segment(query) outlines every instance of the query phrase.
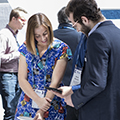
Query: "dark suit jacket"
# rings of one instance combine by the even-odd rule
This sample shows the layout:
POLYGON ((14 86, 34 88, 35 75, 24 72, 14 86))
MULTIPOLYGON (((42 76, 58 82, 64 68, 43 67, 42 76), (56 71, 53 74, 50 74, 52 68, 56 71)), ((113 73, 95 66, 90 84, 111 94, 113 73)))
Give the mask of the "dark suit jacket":
MULTIPOLYGON (((76 31, 72 26, 73 25, 65 23, 63 24, 59 24, 58 29, 54 30, 54 37, 55 37, 61 40, 67 44, 71 49, 73 55, 74 57, 74 53, 77 46, 79 42, 81 37, 81 33, 76 31)), ((66 85, 69 85, 70 83, 70 78, 72 70, 72 66, 73 60, 70 60, 67 65, 66 71, 63 79, 63 83, 66 85)))
POLYGON ((93 33, 88 37, 87 44, 87 51, 84 69, 83 70, 82 78, 81 89, 77 90, 72 96, 72 101, 76 109, 79 109, 79 120, 120 120, 120 30, 110 21, 106 21, 102 23, 101 23, 93 33))

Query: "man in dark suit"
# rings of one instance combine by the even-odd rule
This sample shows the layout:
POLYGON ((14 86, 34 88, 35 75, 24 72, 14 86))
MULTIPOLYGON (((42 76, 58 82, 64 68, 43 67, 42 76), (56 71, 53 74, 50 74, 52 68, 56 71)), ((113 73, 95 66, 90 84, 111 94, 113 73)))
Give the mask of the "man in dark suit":
MULTIPOLYGON (((59 24, 58 27, 59 28, 53 31, 54 33, 54 37, 55 37, 61 40, 67 44, 68 44, 72 51, 73 57, 75 52, 75 51, 77 47, 77 45, 78 45, 81 38, 81 32, 77 32, 77 30, 72 27, 72 25, 68 19, 67 15, 65 13, 65 7, 64 7, 60 9, 57 15, 59 24)), ((72 68, 73 60, 70 60, 67 65, 67 67, 65 73, 65 74, 62 81, 63 81, 64 85, 68 86, 69 84, 70 86, 70 80, 71 82, 70 76, 71 78, 72 68)), ((74 108, 70 106, 65 107, 67 108, 67 113, 66 120, 78 120, 78 113, 79 111, 74 108)), ((83 57, 80 56, 82 60, 83 57)))
POLYGON ((79 110, 79 120, 119 120, 120 118, 120 113, 119 115, 120 109, 120 86, 119 88, 120 82, 120 33, 120 29, 115 26, 109 19, 109 21, 105 19, 97 5, 97 3, 93 0, 71 0, 68 4, 66 9, 66 13, 73 25, 78 31, 82 31, 87 37, 87 50, 84 67, 83 70, 81 80, 81 88, 74 92, 73 93, 72 87, 61 87, 62 91, 62 95, 53 92, 57 95, 64 98, 68 105, 74 107, 79 110))

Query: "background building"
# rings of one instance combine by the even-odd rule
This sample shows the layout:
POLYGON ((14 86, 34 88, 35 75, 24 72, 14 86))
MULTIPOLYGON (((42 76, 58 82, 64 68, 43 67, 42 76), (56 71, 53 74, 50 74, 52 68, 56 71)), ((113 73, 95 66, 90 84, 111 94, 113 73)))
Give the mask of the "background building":
POLYGON ((0 0, 0 29, 4 28, 6 26, 6 22, 7 24, 9 20, 9 15, 12 8, 11 7, 7 0, 0 0))

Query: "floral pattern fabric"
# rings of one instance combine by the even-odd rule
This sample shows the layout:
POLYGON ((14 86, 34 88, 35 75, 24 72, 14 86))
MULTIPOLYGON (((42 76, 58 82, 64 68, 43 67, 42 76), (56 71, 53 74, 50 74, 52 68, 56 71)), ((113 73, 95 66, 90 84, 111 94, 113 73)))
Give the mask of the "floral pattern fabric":
MULTIPOLYGON (((69 61, 72 57, 71 49, 70 49, 68 45, 63 42, 59 40, 55 39, 51 45, 50 44, 47 50, 40 59, 39 55, 38 50, 36 46, 37 55, 36 56, 27 51, 27 49, 25 43, 19 47, 19 52, 25 56, 27 65, 28 73, 28 81, 33 88, 36 89, 41 90, 45 90, 45 94, 47 90, 46 91, 45 86, 49 86, 51 82, 51 79, 54 68, 57 61, 58 60, 64 58, 68 58, 69 61)), ((66 115, 66 103, 63 101, 65 100, 60 98, 56 96, 52 99, 51 106, 48 110, 44 115, 44 119, 47 120, 64 120, 64 119, 66 115)), ((16 111, 15 120, 20 120, 16 117, 23 116, 30 117, 34 118, 38 109, 34 108, 32 108, 32 99, 27 96, 24 92, 22 92, 20 97, 16 111)), ((59 86, 63 86, 62 82, 59 86)))

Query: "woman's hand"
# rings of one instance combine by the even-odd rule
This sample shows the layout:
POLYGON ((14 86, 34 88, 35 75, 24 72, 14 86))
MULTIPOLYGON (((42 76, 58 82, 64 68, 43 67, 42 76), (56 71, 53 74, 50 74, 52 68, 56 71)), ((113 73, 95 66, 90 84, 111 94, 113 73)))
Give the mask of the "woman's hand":
POLYGON ((51 99, 44 97, 45 98, 41 98, 35 101, 41 110, 45 112, 46 111, 48 110, 51 105, 50 101, 51 103, 51 99))
POLYGON ((36 114, 36 115, 33 120, 43 120, 44 111, 43 111, 40 109, 39 109, 36 114))

